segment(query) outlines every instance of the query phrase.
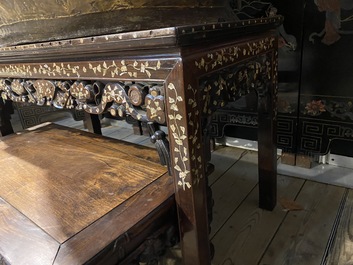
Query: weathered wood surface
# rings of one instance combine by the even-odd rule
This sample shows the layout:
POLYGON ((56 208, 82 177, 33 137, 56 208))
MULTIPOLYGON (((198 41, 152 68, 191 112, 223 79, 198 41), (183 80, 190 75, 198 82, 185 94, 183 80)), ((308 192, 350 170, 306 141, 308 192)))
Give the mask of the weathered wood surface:
POLYGON ((340 187, 326 185, 309 181, 310 185, 305 185, 298 196, 295 201, 301 205, 304 210, 289 212, 276 235, 259 264, 295 264, 318 265, 323 259, 327 243, 330 237, 331 231, 337 215, 338 209, 344 194, 345 189, 340 187))
POLYGON ((155 149, 142 148, 84 132, 52 125, 48 126, 18 135, 4 137, 0 142, 0 162, 1 166, 0 197, 8 203, 1 207, 4 225, 0 226, 0 252, 11 264, 48 264, 39 262, 42 256, 52 260, 56 256, 56 264, 82 264, 91 258, 115 239, 127 231, 170 198, 173 194, 172 179, 166 175, 167 168, 146 159, 156 160, 155 149), (37 260, 25 253, 32 250, 35 244, 28 244, 34 240, 38 241, 37 245, 45 244, 43 240, 51 242, 41 249, 41 255, 36 255, 37 260), (13 242, 25 238, 20 245, 7 243, 13 242), (9 218, 17 214, 16 219, 9 218), (56 245, 57 251, 52 250, 56 245), (34 229, 25 229, 32 226, 34 229), (23 259, 22 263, 18 259, 23 259))
MULTIPOLYGON (((243 199, 246 198, 234 211, 234 212, 229 218, 223 219, 223 225, 219 232, 214 237, 212 240, 216 247, 216 254, 214 260, 214 264, 258 264, 262 256, 285 217, 286 213, 279 204, 272 212, 257 208, 257 199, 258 185, 255 189, 249 190, 247 197, 243 195, 243 199)), ((278 186, 279 196, 284 196, 289 199, 294 199, 299 192, 305 180, 287 178, 279 176, 278 186)), ((270 264, 278 264, 276 263, 267 263, 270 264)), ((236 177, 240 177, 238 174, 236 177)))
POLYGON ((235 163, 222 177, 219 181, 215 182, 212 186, 214 202, 217 207, 214 208, 213 219, 211 224, 212 228, 211 233, 211 237, 218 231, 220 230, 228 216, 230 216, 239 206, 243 201, 246 196, 254 189, 257 184, 258 180, 258 173, 256 167, 252 167, 250 163, 240 160, 235 163))
POLYGON ((353 227, 352 228, 353 222, 352 223, 353 218, 353 190, 349 190, 344 206, 341 216, 338 218, 339 222, 335 236, 333 239, 333 246, 329 253, 326 264, 329 265, 336 265, 353 264, 353 231, 352 233, 353 227))
MULTIPOLYGON (((272 212, 259 210, 256 205, 257 188, 251 189, 249 193, 237 191, 238 195, 234 195, 232 190, 226 186, 231 182, 229 173, 234 172, 232 178, 241 178, 243 183, 238 182, 241 189, 247 186, 246 182, 254 183, 253 174, 256 170, 257 152, 244 152, 239 161, 238 152, 231 148, 215 150, 212 161, 221 170, 215 171, 210 178, 217 180, 212 184, 213 194, 215 200, 213 225, 220 224, 218 231, 212 230, 212 241, 215 246, 215 257, 212 264, 218 265, 253 264, 349 264, 352 256, 351 229, 352 190, 323 184, 311 181, 279 175, 278 180, 279 203, 272 212), (216 198, 233 198, 239 196, 233 205, 223 204, 216 198), (223 157, 231 158, 234 153, 233 164, 223 157), (217 183, 222 181, 226 184, 218 187, 217 183), (331 253, 326 262, 326 253, 331 253), (345 193, 349 190, 347 200, 345 193), (225 162, 222 168, 222 157, 225 162), (342 214, 339 208, 343 207, 342 214), (339 220, 340 224, 336 227, 339 220)), ((332 179, 340 176, 332 169, 332 179)))
POLYGON ((212 153, 211 160, 210 162, 214 165, 214 169, 213 173, 209 176, 209 185, 211 185, 216 182, 225 174, 227 174, 227 172, 236 162, 242 158, 243 154, 247 150, 243 150, 236 148, 230 148, 223 146, 217 146, 216 150, 212 153))
MULTIPOLYGON (((257 260, 266 253, 266 248, 263 244, 272 240, 276 240, 277 233, 275 232, 279 225, 278 236, 286 232, 287 226, 291 227, 294 225, 290 222, 285 222, 279 223, 280 217, 284 215, 284 222, 289 215, 287 210, 286 212, 279 203, 273 212, 262 211, 257 209, 257 191, 255 187, 249 194, 243 194, 240 205, 231 211, 226 208, 220 203, 216 203, 214 207, 215 212, 229 212, 229 215, 224 218, 223 223, 218 231, 212 230, 213 234, 212 241, 215 245, 216 253, 212 264, 219 265, 244 264, 258 264, 252 260, 257 260), (228 252, 233 260, 225 258, 228 252), (234 261, 248 261, 243 263, 237 263, 234 261), (246 231, 245 224, 249 225, 246 231)), ((215 166, 216 169, 210 177, 211 184, 221 181, 228 182, 221 179, 231 177, 226 173, 230 171, 234 172, 231 178, 236 178, 244 173, 243 182, 253 182, 252 172, 256 172, 257 152, 250 152, 235 148, 224 147, 218 148, 214 153, 211 161, 215 166), (246 165, 249 170, 245 171, 238 162, 243 161, 243 165, 246 165)), ((338 227, 337 234, 331 249, 327 251, 332 254, 328 259, 328 264, 333 265, 347 264, 350 260, 352 253, 350 235, 350 215, 352 203, 352 191, 350 191, 346 201, 342 201, 344 208, 342 215, 336 218, 341 222, 338 227)), ((303 183, 302 187, 306 186, 310 188, 315 182, 284 176, 278 176, 278 189, 280 201, 284 198, 289 200, 296 198, 291 196, 297 191, 299 198, 302 191, 306 192, 307 188, 302 189, 298 188, 298 183, 303 183)), ((104 127, 103 131, 116 138, 125 137, 128 133, 126 125, 119 122, 117 124, 112 123, 113 126, 104 127)), ((325 209, 319 212, 325 211, 329 213, 337 211, 336 206, 331 204, 326 205, 320 204, 319 208, 308 208, 306 212, 317 211, 321 207, 325 209)), ((326 245, 330 244, 323 237, 319 236, 314 241, 324 241, 321 245, 321 249, 311 250, 311 255, 316 255, 315 252, 317 250, 320 255, 325 252, 326 245)), ((293 244, 303 244, 307 238, 304 238, 302 242, 295 237, 302 237, 301 233, 294 236, 285 238, 283 242, 296 242, 293 244)), ((82 126, 82 122, 72 122, 71 118, 61 122, 61 124, 76 127, 82 126)), ((288 250, 284 246, 269 255, 273 256, 280 256, 288 250)), ((227 194, 221 189, 214 189, 214 196, 218 197, 222 196, 227 198, 227 194)), ((139 142, 147 137, 136 137, 130 139, 139 142)), ((311 201, 317 196, 314 192, 307 200, 311 201)), ((168 264, 166 260, 171 258, 171 254, 160 263, 163 264, 168 264)), ((339 176, 333 169, 332 174, 333 179, 339 176)), ((301 219, 296 218, 297 226, 300 226, 301 219)), ((299 263, 288 261, 288 264, 298 265, 299 263)), ((315 218, 310 220, 316 222, 315 218)), ((330 230, 336 228, 331 226, 330 230)), ((306 264, 304 260, 301 264, 306 264)), ((291 213, 299 213, 300 211, 291 213)))
POLYGON ((29 219, 1 198, 0 199, 0 257, 3 256, 4 260, 10 264, 26 265, 31 263, 28 261, 35 261, 39 264, 52 264, 60 244, 29 219), (40 251, 41 255, 37 255, 40 251))

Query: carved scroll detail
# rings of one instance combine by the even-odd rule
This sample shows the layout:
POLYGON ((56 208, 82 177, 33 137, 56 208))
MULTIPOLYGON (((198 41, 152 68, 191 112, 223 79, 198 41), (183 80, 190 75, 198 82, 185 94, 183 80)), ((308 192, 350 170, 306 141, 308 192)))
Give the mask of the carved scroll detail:
POLYGON ((105 112, 109 112, 114 116, 124 117, 129 114, 135 119, 144 122, 156 122, 161 124, 165 124, 165 113, 163 87, 160 85, 150 84, 121 83, 121 82, 108 83, 85 81, 70 81, 38 80, 8 79, 0 79, 0 93, 3 99, 9 99, 15 102, 30 102, 39 105, 52 105, 57 108, 65 108, 83 110, 92 114, 101 114, 105 112))

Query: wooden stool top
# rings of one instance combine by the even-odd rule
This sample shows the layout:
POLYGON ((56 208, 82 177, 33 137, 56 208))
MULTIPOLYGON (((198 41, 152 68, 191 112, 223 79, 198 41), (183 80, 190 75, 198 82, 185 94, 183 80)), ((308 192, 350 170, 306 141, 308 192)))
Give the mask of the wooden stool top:
POLYGON ((155 150, 134 145, 80 131, 51 124, 22 134, 4 137, 0 142, 0 250, 6 260, 13 264, 52 264, 55 259, 55 264, 82 264, 168 199, 173 194, 172 179, 166 174, 166 168, 156 163, 159 158, 155 150), (28 263, 23 262, 25 256, 28 263))

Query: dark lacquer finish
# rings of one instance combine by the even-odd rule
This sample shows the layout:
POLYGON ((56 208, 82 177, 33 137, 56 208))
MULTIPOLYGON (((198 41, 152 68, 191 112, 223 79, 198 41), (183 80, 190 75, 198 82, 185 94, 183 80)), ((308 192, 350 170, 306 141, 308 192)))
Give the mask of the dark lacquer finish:
POLYGON ((229 23, 225 22, 200 25, 173 27, 157 30, 133 32, 51 42, 0 48, 0 92, 3 98, 17 102, 32 102, 40 105, 48 104, 61 108, 75 108, 83 110, 90 114, 100 114, 106 112, 118 117, 131 117, 141 122, 150 122, 168 126, 169 144, 163 144, 160 153, 169 151, 164 157, 170 159, 170 170, 174 180, 174 188, 184 264, 210 264, 211 254, 208 233, 210 215, 208 211, 211 200, 208 196, 206 175, 210 149, 209 144, 211 114, 229 102, 237 100, 243 95, 243 91, 256 90, 259 98, 259 153, 260 207, 272 210, 276 202, 276 176, 275 135, 274 124, 276 120, 277 66, 277 33, 273 30, 281 21, 280 16, 229 23))
POLYGON ((219 21, 233 21, 237 19, 230 7, 227 0, 136 0, 79 0, 41 0, 33 1, 11 0, 3 0, 0 4, 0 31, 1 39, 0 46, 7 46, 22 43, 31 43, 50 40, 59 40, 71 38, 115 33, 151 29, 155 29, 174 26, 208 23, 215 23, 219 21))

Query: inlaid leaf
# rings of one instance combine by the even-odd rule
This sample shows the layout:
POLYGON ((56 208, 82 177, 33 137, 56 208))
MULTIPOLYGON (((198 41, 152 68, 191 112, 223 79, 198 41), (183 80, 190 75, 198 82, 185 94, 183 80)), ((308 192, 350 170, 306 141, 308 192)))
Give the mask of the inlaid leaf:
POLYGON ((180 128, 183 134, 185 134, 185 127, 184 126, 180 126, 180 128))
POLYGON ((175 139, 175 143, 180 146, 184 144, 183 143, 180 139, 175 139))
POLYGON ((179 110, 176 104, 173 104, 170 106, 171 110, 176 111, 178 111, 179 110))
POLYGON ((175 169, 178 171, 182 171, 179 165, 175 165, 174 168, 175 169))
POLYGON ((182 118, 183 117, 179 114, 177 114, 175 118, 178 120, 181 120, 182 118))
POLYGON ((145 72, 150 79, 151 77, 151 72, 147 70, 145 70, 145 72))

